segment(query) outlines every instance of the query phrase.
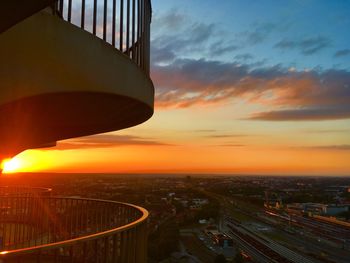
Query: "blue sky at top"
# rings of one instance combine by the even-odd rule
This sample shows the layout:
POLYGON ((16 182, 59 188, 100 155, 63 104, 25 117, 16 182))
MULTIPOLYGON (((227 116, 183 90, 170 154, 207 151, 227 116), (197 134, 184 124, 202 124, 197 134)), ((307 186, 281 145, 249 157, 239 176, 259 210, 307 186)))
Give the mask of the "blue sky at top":
POLYGON ((195 0, 180 0, 176 1, 164 0, 153 0, 153 39, 160 35, 168 34, 169 35, 186 36, 186 26, 196 23, 214 27, 213 32, 206 44, 219 42, 225 45, 235 45, 235 49, 217 56, 211 56, 205 49, 201 51, 184 53, 178 55, 185 57, 204 58, 214 60, 243 62, 242 57, 248 58, 245 62, 251 63, 264 61, 265 65, 270 66, 281 64, 285 67, 295 67, 300 70, 314 68, 328 69, 333 68, 350 70, 350 17, 348 13, 350 9, 350 1, 323 1, 319 0, 291 1, 270 1, 222 0, 218 1, 210 0, 203 1, 195 0), (182 20, 183 31, 166 28, 159 24, 159 18, 169 16, 176 13, 182 20))

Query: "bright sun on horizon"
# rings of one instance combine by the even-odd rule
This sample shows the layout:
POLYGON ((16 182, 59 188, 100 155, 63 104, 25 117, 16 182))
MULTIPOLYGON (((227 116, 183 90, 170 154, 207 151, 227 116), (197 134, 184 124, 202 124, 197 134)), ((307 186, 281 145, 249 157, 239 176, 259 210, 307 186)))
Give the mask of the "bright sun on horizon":
POLYGON ((21 163, 19 159, 15 157, 11 159, 6 159, 2 161, 1 166, 2 170, 3 168, 3 173, 14 173, 18 171, 21 167, 21 163))

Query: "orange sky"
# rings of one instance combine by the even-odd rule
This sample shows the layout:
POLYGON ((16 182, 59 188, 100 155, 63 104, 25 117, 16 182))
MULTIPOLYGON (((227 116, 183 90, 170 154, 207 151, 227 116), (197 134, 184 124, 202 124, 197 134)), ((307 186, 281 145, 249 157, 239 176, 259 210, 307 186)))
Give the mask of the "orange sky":
POLYGON ((152 119, 142 125, 121 131, 107 134, 75 139, 59 142, 57 147, 40 150, 28 150, 15 157, 20 166, 13 171, 20 172, 48 171, 57 172, 122 173, 226 173, 249 174, 279 174, 350 175, 350 151, 346 145, 350 128, 348 121, 300 122, 274 122, 242 120, 244 116, 257 107, 253 105, 250 110, 249 104, 242 109, 242 104, 238 103, 209 106, 205 105, 182 109, 158 109, 152 119))
POLYGON ((149 121, 136 127, 112 133, 58 142, 57 147, 47 149, 29 150, 18 155, 13 162, 5 165, 5 171, 21 172, 48 171, 56 172, 129 173, 200 173, 309 174, 350 175, 350 43, 348 31, 350 20, 348 15, 349 3, 339 3, 335 1, 308 1, 302 4, 297 1, 280 2, 273 1, 250 3, 246 1, 211 1, 154 0, 152 6, 151 63, 151 77, 155 86, 155 114, 149 121))

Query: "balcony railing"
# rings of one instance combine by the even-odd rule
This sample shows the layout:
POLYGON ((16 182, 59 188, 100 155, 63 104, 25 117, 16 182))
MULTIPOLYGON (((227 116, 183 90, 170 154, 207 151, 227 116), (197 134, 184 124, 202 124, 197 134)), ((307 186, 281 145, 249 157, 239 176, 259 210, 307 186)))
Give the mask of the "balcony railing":
POLYGON ((58 0, 54 8, 54 13, 63 19, 81 28, 102 39, 126 55, 133 61, 149 76, 150 54, 150 33, 151 13, 152 13, 150 0, 58 0))
POLYGON ((119 262, 146 263, 147 235, 146 220, 149 213, 143 208, 124 203, 91 199, 73 198, 64 198, 3 195, 0 199, 0 262, 8 263, 17 262, 119 262))
POLYGON ((18 196, 25 197, 48 197, 52 194, 52 190, 51 188, 37 187, 15 186, 0 186, 0 199, 6 196, 11 197, 15 196, 20 197, 18 196))

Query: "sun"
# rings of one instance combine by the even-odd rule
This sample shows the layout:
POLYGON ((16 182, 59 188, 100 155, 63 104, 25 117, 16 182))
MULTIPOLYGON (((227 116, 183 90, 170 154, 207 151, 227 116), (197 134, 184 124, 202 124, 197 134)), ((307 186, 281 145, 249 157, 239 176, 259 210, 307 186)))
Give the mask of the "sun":
POLYGON ((1 164, 1 168, 3 171, 3 173, 14 173, 21 168, 21 163, 19 159, 17 158, 13 158, 11 159, 4 159, 1 164))

